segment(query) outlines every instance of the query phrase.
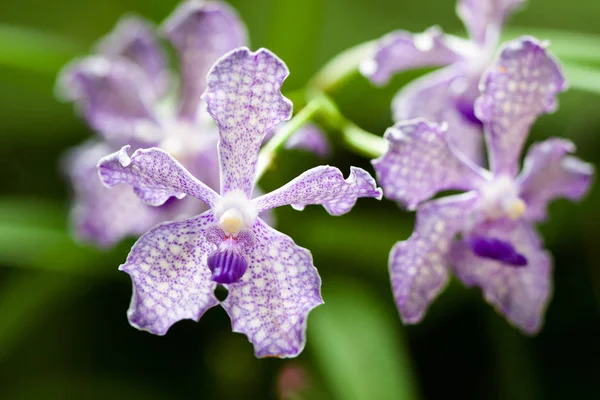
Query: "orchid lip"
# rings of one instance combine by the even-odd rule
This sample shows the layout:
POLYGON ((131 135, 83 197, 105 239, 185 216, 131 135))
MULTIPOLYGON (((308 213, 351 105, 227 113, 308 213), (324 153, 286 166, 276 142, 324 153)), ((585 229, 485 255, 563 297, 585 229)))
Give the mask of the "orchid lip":
POLYGON ((208 266, 212 273, 212 280, 220 284, 229 284, 237 282, 243 277, 248 267, 248 261, 233 248, 228 248, 228 249, 214 253, 208 257, 207 262, 208 266))
POLYGON ((477 236, 470 239, 470 246, 473 252, 480 257, 498 261, 513 267, 525 267, 528 263, 527 258, 521 254, 513 247, 511 243, 494 238, 481 236, 477 236))

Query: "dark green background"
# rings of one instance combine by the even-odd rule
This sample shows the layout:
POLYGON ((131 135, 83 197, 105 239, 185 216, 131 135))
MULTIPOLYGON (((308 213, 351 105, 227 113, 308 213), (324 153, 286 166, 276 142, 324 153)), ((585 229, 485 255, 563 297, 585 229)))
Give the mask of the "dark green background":
MULTIPOLYGON (((125 259, 131 240, 106 253, 73 244, 65 225, 71 191, 57 168, 61 153, 93 134, 68 106, 53 98, 53 84, 57 70, 73 56, 84 54, 97 38, 108 32, 123 13, 134 12, 160 23, 178 2, 165 0, 83 1, 3 0, 0 4, 0 174, 0 318, 0 399, 126 398, 276 398, 280 384, 290 384, 288 372, 302 370, 303 390, 290 399, 478 398, 517 399, 600 398, 600 224, 599 193, 596 187, 580 206, 561 200, 550 206, 551 220, 540 228, 555 259, 555 292, 544 329, 535 339, 522 336, 481 300, 479 292, 455 282, 435 303, 421 326, 402 328, 393 302, 387 274, 387 253, 395 241, 407 238, 414 218, 388 201, 363 200, 349 215, 333 218, 318 206, 299 213, 288 208, 278 210, 278 228, 312 251, 323 280, 324 305, 310 314, 307 348, 297 360, 255 359, 245 336, 232 333, 226 313, 215 307, 198 324, 188 321, 176 324, 165 337, 156 337, 129 327, 125 315, 131 293, 129 278, 115 269, 125 259)), ((248 26, 253 48, 267 46, 287 62, 292 74, 283 88, 288 92, 302 88, 313 74, 337 52, 397 28, 419 31, 437 23, 450 32, 465 34, 451 0, 231 0, 248 26)), ((599 34, 600 2, 593 0, 534 0, 511 20, 509 37, 546 28, 563 32, 545 32, 555 40, 556 49, 574 58, 568 73, 574 88, 560 97, 561 106, 556 114, 543 117, 532 130, 531 141, 562 135, 576 142, 579 156, 598 165, 600 158, 600 38, 568 34, 563 31, 599 34)), ((345 115, 366 129, 381 135, 390 122, 389 102, 395 91, 421 71, 397 76, 387 89, 375 89, 358 75, 333 94, 345 115)), ((265 189, 274 188, 322 161, 303 153, 289 151, 263 180, 265 189)), ((334 156, 326 162, 347 171, 349 164, 371 169, 368 162, 336 145, 334 156)))

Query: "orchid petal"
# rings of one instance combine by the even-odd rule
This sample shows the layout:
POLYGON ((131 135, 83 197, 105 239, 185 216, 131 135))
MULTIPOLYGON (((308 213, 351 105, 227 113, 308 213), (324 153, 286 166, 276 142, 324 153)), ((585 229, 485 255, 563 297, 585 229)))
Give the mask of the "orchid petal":
POLYGON ((408 240, 397 242, 390 253, 389 266, 393 292, 403 322, 407 324, 414 324, 421 321, 431 302, 444 288, 448 281, 448 270, 449 266, 448 255, 454 236, 466 226, 467 220, 465 216, 473 209, 477 201, 477 197, 472 193, 447 197, 425 203, 417 210, 416 222, 414 231, 408 240))
POLYGON ((165 22, 163 28, 167 36, 176 49, 180 59, 181 79, 181 94, 180 113, 182 117, 192 119, 196 118, 202 94, 206 86, 206 76, 212 66, 219 58, 229 51, 247 44, 247 37, 245 27, 234 10, 230 7, 223 3, 195 1, 186 1, 181 4, 165 22))
POLYGON ((74 62, 66 66, 60 73, 57 84, 60 96, 66 100, 75 102, 82 110, 87 121, 92 128, 104 135, 106 139, 119 145, 123 145, 157 125, 150 106, 154 94, 143 71, 134 64, 123 60, 111 60, 107 58, 98 56, 91 56, 74 62))
POLYGON ((524 162, 524 167, 519 178, 520 196, 527 204, 526 218, 531 221, 541 221, 547 219, 547 206, 549 202, 557 198, 564 197, 574 201, 581 199, 588 191, 592 182, 594 171, 593 165, 586 163, 575 157, 568 155, 575 151, 575 145, 569 140, 554 138, 534 145, 530 148, 524 162))
POLYGON ((379 41, 378 46, 372 58, 365 60, 360 67, 362 73, 377 85, 385 85, 395 73, 411 69, 427 67, 445 66, 464 59, 456 44, 467 45, 457 38, 449 38, 445 36, 439 27, 435 26, 419 34, 414 34, 404 31, 396 31, 385 36, 379 41))
POLYGON ((411 209, 415 209, 419 203, 428 199, 440 191, 453 189, 458 190, 469 190, 474 188, 483 178, 475 168, 467 163, 457 155, 447 141, 447 132, 445 127, 428 122, 422 119, 416 119, 398 123, 386 131, 385 137, 389 144, 388 150, 383 156, 373 161, 379 182, 382 186, 386 197, 397 201, 411 209))
POLYGON ((280 123, 291 118, 292 103, 280 93, 281 87, 289 72, 285 64, 275 55, 264 48, 252 53, 246 48, 240 48, 229 53, 220 59, 209 72, 207 89, 203 96, 208 106, 208 111, 218 125, 220 134, 219 150, 221 167, 221 194, 224 195, 238 188, 250 198, 254 184, 259 149, 266 134, 280 123))
POLYGON ((258 213, 288 204, 298 210, 302 210, 308 204, 321 204, 332 215, 341 215, 347 213, 354 205, 359 197, 374 197, 381 200, 382 192, 377 186, 375 181, 368 172, 360 168, 351 167, 350 176, 345 180, 340 170, 330 166, 319 166, 305 172, 279 189, 252 200, 258 213))
POLYGON ((139 149, 130 157, 127 153, 129 146, 124 146, 121 150, 101 159, 98 165, 99 174, 102 181, 107 187, 112 187, 120 183, 127 183, 132 186, 140 198, 147 204, 154 206, 159 206, 163 204, 171 197, 181 199, 188 194, 201 200, 211 206, 217 201, 218 195, 211 189, 193 176, 180 164, 166 152, 158 148, 144 149, 139 149))
POLYGON ((227 285, 229 293, 222 305, 231 318, 233 331, 245 334, 253 345, 257 357, 278 357, 283 358, 294 357, 300 353, 305 346, 307 315, 312 309, 323 303, 320 292, 321 281, 317 271, 313 265, 312 257, 309 251, 296 245, 291 238, 271 228, 258 218, 253 227, 253 232, 256 239, 256 245, 248 256, 249 268, 239 282, 227 285))
POLYGON ((127 16, 120 19, 113 31, 103 38, 98 45, 98 53, 110 58, 121 57, 128 59, 137 65, 147 74, 148 84, 153 86, 154 90, 154 97, 157 98, 165 93, 170 83, 169 74, 166 57, 163 51, 160 47, 154 32, 155 28, 152 23, 140 17, 134 16, 127 16))
POLYGON ((392 106, 394 121, 399 122, 417 118, 423 118, 435 123, 447 124, 447 131, 446 135, 450 144, 456 149, 477 165, 482 165, 484 160, 483 143, 483 129, 481 123, 474 115, 473 105, 480 92, 477 87, 479 75, 474 78, 465 71, 465 66, 459 65, 428 74, 410 83, 398 92, 393 101, 392 106))
POLYGON ((518 8, 525 3, 525 0, 459 0, 457 7, 457 13, 465 25, 472 39, 482 45, 499 39, 499 35, 502 28, 508 17, 518 8))
POLYGON ((136 242, 128 256, 125 264, 121 265, 119 269, 129 274, 133 283, 133 295, 127 315, 132 326, 159 335, 164 335, 173 323, 183 319, 191 319, 198 321, 205 311, 219 303, 213 292, 217 284, 210 279, 211 274, 206 262, 208 254, 214 250, 214 245, 205 240, 205 230, 215 222, 213 215, 209 212, 199 216, 176 222, 170 222, 159 225, 144 235, 136 242))
POLYGON ((480 86, 482 94, 475 104, 476 115, 484 123, 486 139, 492 171, 496 174, 507 174, 514 177, 518 173, 521 150, 532 125, 541 115, 554 111, 557 105, 557 95, 566 88, 565 80, 555 59, 545 51, 546 45, 531 37, 523 37, 505 44, 498 57, 483 76, 480 86))
POLYGON ((472 233, 495 238, 512 243, 516 251, 527 259, 527 265, 517 268, 495 260, 479 257, 472 252, 466 240, 456 243, 452 250, 451 259, 457 276, 468 286, 478 286, 482 288, 485 299, 500 313, 525 333, 534 334, 538 332, 543 322, 543 316, 551 296, 551 278, 552 260, 550 254, 541 247, 541 241, 534 229, 524 221, 516 222, 502 220, 488 225, 478 227, 476 231, 472 233))

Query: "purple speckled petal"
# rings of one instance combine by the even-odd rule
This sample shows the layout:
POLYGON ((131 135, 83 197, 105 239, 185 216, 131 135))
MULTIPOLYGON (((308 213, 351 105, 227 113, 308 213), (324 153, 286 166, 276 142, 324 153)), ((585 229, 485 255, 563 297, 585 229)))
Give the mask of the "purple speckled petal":
POLYGON ((154 206, 159 206, 163 204, 171 197, 181 199, 188 194, 199 199, 212 206, 218 198, 218 194, 193 176, 171 156, 163 150, 157 148, 145 149, 138 149, 131 157, 126 153, 130 146, 124 146, 121 150, 105 157, 98 164, 98 171, 103 183, 108 187, 112 187, 120 183, 127 183, 133 186, 135 191, 145 203, 154 206))
POLYGON ((141 235, 162 220, 162 209, 145 205, 130 187, 123 185, 110 189, 106 188, 98 178, 97 165, 98 160, 113 150, 104 143, 91 141, 70 150, 65 161, 65 168, 74 189, 75 203, 71 211, 71 218, 74 228, 74 232, 78 239, 95 244, 102 247, 110 247, 127 236, 141 235))
POLYGON ((61 71, 57 83, 60 96, 69 101, 75 101, 82 110, 87 121, 93 129, 101 133, 109 140, 119 145, 127 144, 138 135, 142 134, 155 127, 156 122, 150 107, 154 94, 154 89, 148 84, 148 80, 144 72, 134 63, 124 60, 111 60, 105 57, 97 56, 91 56, 74 62, 68 65, 61 71))
POLYGON ((546 45, 531 37, 524 37, 509 42, 503 46, 499 56, 485 73, 480 84, 481 94, 475 105, 476 116, 484 123, 491 168, 494 173, 517 176, 522 147, 532 125, 540 115, 554 111, 557 105, 557 94, 566 89, 566 84, 557 62, 545 50, 546 45))
POLYGON ((455 235, 464 228, 468 222, 466 216, 474 207, 477 201, 477 197, 471 193, 447 197, 425 203, 418 208, 415 229, 409 240, 398 242, 392 249, 389 259, 389 268, 394 296, 403 322, 409 324, 413 324, 421 321, 430 303, 443 290, 447 283, 449 266, 448 253, 455 235))
POLYGON ((492 305, 512 323, 528 334, 534 334, 539 331, 543 321, 543 316, 549 301, 551 293, 551 278, 552 260, 550 254, 543 249, 540 239, 532 227, 525 222, 499 221, 490 225, 478 227, 474 234, 497 238, 511 243, 518 253, 522 254, 527 260, 527 266, 517 268, 500 262, 479 257, 474 254, 466 241, 456 242, 451 252, 451 259, 457 276, 468 286, 478 286, 482 288, 486 301, 492 305))
POLYGON ((263 48, 253 53, 246 48, 240 48, 229 53, 220 59, 209 72, 207 89, 203 96, 207 104, 208 111, 219 126, 220 136, 219 149, 221 168, 221 194, 225 195, 233 190, 239 189, 250 197, 253 188, 259 149, 266 134, 280 123, 291 118, 292 103, 280 93, 283 82, 289 73, 286 65, 276 55, 263 48))
POLYGON ((182 3, 165 22, 163 28, 167 36, 177 50, 180 59, 181 77, 181 91, 180 116, 194 120, 203 94, 206 86, 206 76, 215 61, 229 51, 247 44, 246 30, 235 11, 224 3, 197 1, 193 0, 182 3))
POLYGON ((253 345, 257 357, 277 357, 284 358, 297 356, 304 347, 307 316, 312 309, 323 303, 320 292, 321 281, 309 251, 296 245, 291 238, 267 226, 262 220, 258 219, 253 226, 256 244, 248 256, 249 266, 241 281, 227 286, 229 293, 222 305, 231 318, 233 331, 245 334, 253 345))
POLYGON ((314 153, 319 156, 324 158, 330 155, 330 146, 325 134, 316 124, 308 123, 299 129, 289 138, 285 144, 285 148, 290 149, 299 149, 308 151, 314 153))
POLYGON ((386 197, 395 200, 410 209, 415 209, 419 203, 428 199, 440 191, 453 189, 458 190, 469 190, 474 188, 483 178, 475 168, 464 161, 456 154, 446 140, 447 131, 442 126, 428 122, 422 119, 416 119, 398 123, 386 131, 385 137, 388 142, 388 149, 384 155, 373 161, 379 182, 382 186, 386 197))
POLYGON ((428 74, 412 82, 399 91, 393 100, 392 107, 394 121, 400 122, 416 118, 423 118, 436 123, 446 123, 448 128, 447 137, 450 144, 477 165, 482 165, 484 160, 483 139, 483 130, 481 122, 474 115, 473 105, 479 94, 478 86, 479 75, 475 76, 465 73, 465 65, 458 65, 428 74))
POLYGON ((133 283, 133 294, 128 314, 131 325, 139 329, 160 335, 164 335, 171 325, 182 319, 191 319, 198 321, 206 310, 219 303, 213 292, 217 284, 210 279, 211 274, 206 262, 208 254, 214 250, 214 245, 205 240, 205 230, 216 221, 211 213, 207 212, 203 215, 176 222, 170 222, 159 225, 144 235, 136 242, 128 256, 125 264, 121 265, 119 269, 129 274, 133 283))
POLYGON ((340 170, 330 166, 318 166, 307 171, 280 188, 253 200, 255 206, 258 213, 288 204, 298 210, 302 210, 308 204, 321 204, 332 215, 341 215, 348 212, 360 197, 373 197, 381 200, 382 192, 370 174, 361 168, 351 167, 349 178, 345 180, 340 170))
POLYGON ((575 145, 569 140, 557 138, 552 138, 540 143, 534 144, 530 149, 525 159, 523 171, 518 179, 520 188, 520 197, 527 203, 526 219, 532 221, 540 221, 547 218, 547 206, 549 202, 557 198, 564 197, 574 201, 581 199, 588 191, 591 184, 594 172, 594 166, 570 155, 575 152, 575 145))
POLYGON ((143 69, 147 76, 148 80, 148 84, 154 86, 154 93, 156 97, 163 95, 169 87, 170 79, 165 55, 158 43, 154 32, 155 28, 152 23, 140 17, 134 16, 127 16, 120 19, 113 31, 102 39, 97 46, 99 53, 110 58, 119 57, 123 57, 133 62, 143 69))
POLYGON ((526 0, 459 0, 457 6, 457 12, 459 16, 463 21, 472 39, 481 44, 489 43, 498 40, 501 29, 506 20, 514 10, 524 3, 526 0))
POLYGON ((373 56, 362 63, 360 67, 361 72, 373 82, 378 85, 386 84, 395 73, 416 68, 441 66, 451 64, 463 59, 463 55, 459 54, 457 45, 467 45, 457 38, 450 39, 444 35, 439 27, 433 27, 419 34, 414 34, 404 31, 392 32, 381 39, 373 56))

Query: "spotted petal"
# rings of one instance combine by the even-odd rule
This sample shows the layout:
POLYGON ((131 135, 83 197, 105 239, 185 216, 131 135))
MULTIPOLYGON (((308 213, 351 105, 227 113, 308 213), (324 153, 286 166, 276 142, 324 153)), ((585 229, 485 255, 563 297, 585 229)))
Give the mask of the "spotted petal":
POLYGON ((156 127, 156 121, 150 109, 155 90, 148 84, 148 80, 144 72, 134 63, 124 60, 111 60, 105 57, 93 56, 76 61, 66 66, 61 72, 57 83, 59 94, 66 100, 75 101, 82 110, 87 121, 93 129, 101 133, 109 140, 120 145, 129 143, 135 138, 156 127))
POLYGON ((302 210, 308 204, 321 204, 332 215, 341 215, 348 212, 354 205, 359 197, 374 197, 381 200, 382 192, 377 186, 375 181, 368 172, 360 168, 351 167, 350 176, 345 180, 340 170, 330 166, 319 166, 305 172, 281 188, 259 197, 253 200, 258 213, 285 205, 290 205, 298 210, 302 210))
POLYGON ((203 215, 180 221, 161 224, 142 236, 133 247, 125 263, 119 267, 131 276, 133 284, 133 295, 127 315, 132 326, 159 335, 165 334, 172 324, 183 319, 199 320, 206 310, 218 304, 214 291, 217 284, 210 279, 211 274, 206 262, 208 254, 214 250, 214 246, 205 240, 205 230, 216 221, 209 211, 203 215))
POLYGON ((249 267, 241 281, 227 286, 229 293, 222 305, 231 318, 233 331, 245 334, 253 345, 257 357, 295 357, 303 350, 305 343, 307 316, 312 309, 323 303, 320 292, 321 281, 317 271, 313 265, 312 257, 309 251, 296 245, 291 238, 269 227, 259 218, 253 227, 256 244, 249 256, 249 267))
POLYGON ((445 127, 437 124, 430 123, 422 119, 417 119, 398 123, 386 131, 385 137, 389 145, 385 155, 373 161, 379 182, 382 186, 386 197, 397 201, 411 209, 415 209, 419 203, 428 199, 437 193, 444 190, 471 190, 482 178, 478 171, 457 154, 447 140, 447 131, 445 127))
POLYGON ((180 164, 166 152, 158 148, 144 149, 139 149, 130 157, 127 153, 129 146, 124 146, 121 150, 103 158, 98 164, 99 175, 103 183, 108 187, 112 187, 120 183, 126 183, 134 187, 135 191, 146 204, 157 206, 164 204, 171 196, 181 199, 188 194, 199 199, 212 206, 219 197, 214 191, 193 176, 180 164))
POLYGON ((480 76, 466 71, 464 65, 458 65, 428 74, 412 82, 399 91, 393 101, 392 106, 394 121, 400 122, 416 118, 423 118, 436 123, 446 123, 448 132, 446 133, 449 143, 477 165, 482 165, 484 160, 483 145, 483 131, 481 123, 474 115, 473 105, 480 92, 477 87, 480 76))
POLYGON ((154 31, 155 27, 148 21, 142 18, 135 16, 127 16, 120 19, 113 31, 101 40, 98 46, 98 52, 110 58, 121 57, 125 58, 136 64, 146 73, 149 85, 154 86, 154 93, 156 97, 163 95, 167 89, 169 84, 169 75, 166 58, 158 43, 154 31))
POLYGON ((480 84, 482 94, 475 104, 476 115, 484 124, 490 162, 493 172, 497 174, 505 173, 515 177, 518 171, 522 147, 532 125, 541 115, 554 111, 557 105, 557 95, 567 87, 557 62, 545 50, 546 45, 530 37, 523 37, 512 41, 504 45, 499 56, 485 73, 480 84))
POLYGON ((404 31, 392 32, 381 39, 373 56, 362 63, 360 67, 362 73, 374 83, 380 85, 385 85, 394 74, 410 69, 448 65, 463 59, 460 48, 469 45, 458 38, 452 38, 445 36, 439 27, 433 27, 419 34, 414 34, 404 31))
POLYGON ((455 235, 465 227, 467 223, 466 215, 472 210, 477 200, 476 196, 470 193, 447 197, 425 203, 418 208, 415 229, 409 240, 397 242, 390 253, 389 266, 393 292, 403 322, 409 324, 419 323, 423 317, 432 300, 443 290, 447 283, 449 266, 448 253, 455 235))
POLYGON ((474 233, 508 242, 514 246, 517 252, 523 255, 527 260, 527 266, 517 268, 497 261, 479 257, 474 254, 465 241, 457 242, 452 250, 452 262, 457 276, 468 286, 478 286, 482 288, 485 299, 489 303, 512 323, 528 334, 534 334, 538 332, 543 322, 543 317, 551 295, 551 278, 552 260, 550 254, 541 247, 541 241, 534 229, 525 222, 514 222, 503 221, 478 228, 474 233))
POLYGON ((206 76, 215 61, 229 51, 247 44, 246 30, 235 11, 224 3, 208 2, 193 0, 182 3, 165 22, 163 28, 167 36, 176 49, 180 60, 181 84, 180 115, 193 120, 197 113, 202 94, 206 86, 206 76))
POLYGON ((220 135, 219 149, 221 168, 221 195, 239 189, 250 197, 253 188, 259 149, 266 134, 280 123, 291 118, 292 103, 280 93, 283 82, 289 73, 287 67, 276 55, 263 48, 253 53, 246 48, 240 48, 229 53, 219 60, 209 72, 207 89, 203 96, 207 104, 209 113, 218 124, 220 135))
POLYGON ((457 12, 459 16, 463 21, 472 39, 482 45, 498 40, 501 29, 506 20, 514 10, 523 4, 526 0, 459 0, 457 7, 457 12))
POLYGON ((118 186, 111 190, 105 187, 99 179, 96 166, 99 159, 111 152, 111 148, 100 142, 90 141, 73 149, 68 153, 65 164, 65 170, 71 181, 74 189, 75 203, 71 211, 71 218, 75 234, 78 239, 95 244, 102 247, 110 247, 125 237, 131 235, 140 235, 147 231, 159 222, 161 209, 145 205, 134 192, 132 188, 124 185, 118 186))
POLYGON ((569 140, 554 138, 534 145, 530 149, 525 159, 523 171, 519 177, 520 196, 527 204, 526 218, 529 220, 538 221, 546 219, 547 215, 547 206, 549 202, 557 198, 564 197, 574 201, 582 198, 587 192, 592 182, 594 167, 590 164, 584 162, 570 154, 575 152, 575 145, 569 140))

